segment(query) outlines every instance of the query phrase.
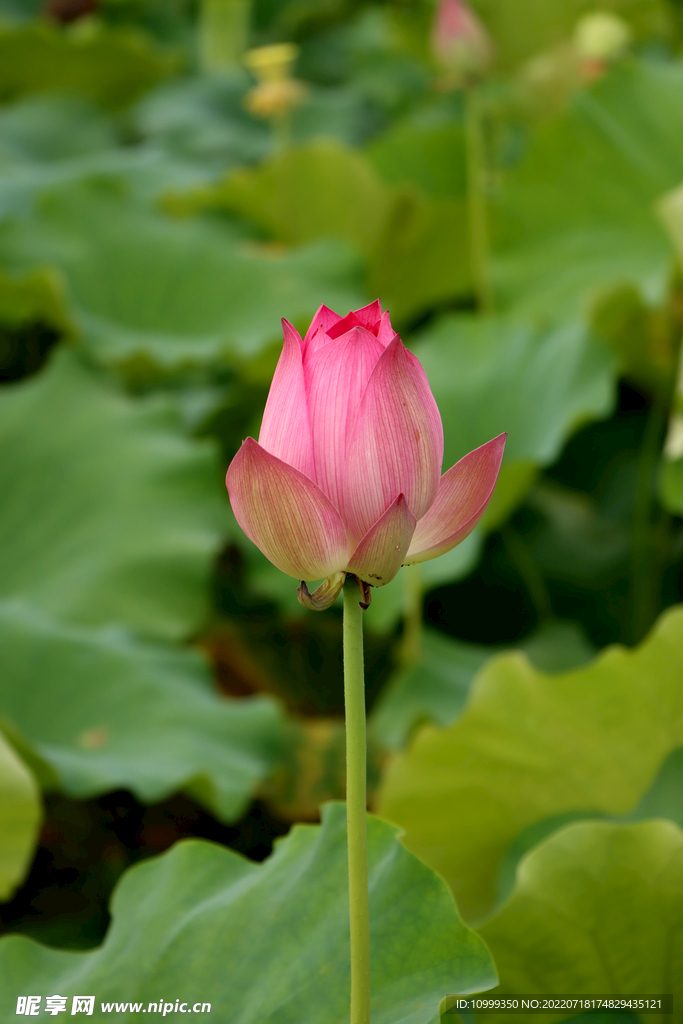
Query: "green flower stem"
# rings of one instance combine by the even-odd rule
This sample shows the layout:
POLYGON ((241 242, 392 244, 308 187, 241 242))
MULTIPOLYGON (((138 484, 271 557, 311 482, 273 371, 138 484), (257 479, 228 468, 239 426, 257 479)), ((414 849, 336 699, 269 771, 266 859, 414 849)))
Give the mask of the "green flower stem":
POLYGON ((490 254, 486 189, 487 179, 486 151, 483 128, 483 119, 480 98, 475 85, 465 91, 465 130, 467 173, 467 187, 470 263, 474 288, 480 312, 491 312, 493 308, 493 290, 490 271, 490 254))
POLYGON ((344 586, 343 596, 344 604, 343 638, 346 728, 347 798, 347 821, 351 954, 351 1003, 350 1024, 370 1024, 370 948, 366 812, 367 807, 366 786, 367 758, 363 647, 363 612, 359 605, 360 593, 355 579, 349 576, 344 586))
POLYGON ((291 110, 287 112, 271 119, 271 124, 273 135, 274 148, 276 152, 280 153, 287 149, 291 143, 292 119, 291 110))
POLYGON ((206 72, 218 72, 241 66, 244 53, 247 46, 251 7, 251 0, 202 0, 200 8, 199 31, 199 59, 202 70, 206 72))
POLYGON ((403 639, 401 647, 401 659, 404 664, 414 664, 418 662, 422 653, 423 639, 423 601, 422 568, 421 563, 403 567, 402 571, 404 592, 404 624, 403 639))

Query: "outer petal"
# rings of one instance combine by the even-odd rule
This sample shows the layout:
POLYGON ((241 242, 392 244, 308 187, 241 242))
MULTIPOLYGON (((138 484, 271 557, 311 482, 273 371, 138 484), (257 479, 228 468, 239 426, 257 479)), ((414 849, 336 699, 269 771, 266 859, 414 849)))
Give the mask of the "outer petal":
POLYGON ((443 454, 443 434, 440 415, 423 369, 415 356, 405 349, 397 335, 379 357, 366 387, 348 446, 344 480, 342 513, 352 538, 358 543, 400 493, 404 494, 411 511, 418 521, 429 508, 437 494, 443 454))
POLYGON ((315 480, 313 443, 306 399, 302 358, 302 344, 300 336, 290 323, 283 319, 284 343, 282 352, 275 371, 264 413, 258 443, 269 453, 315 480))
POLYGON ((391 325, 389 312, 387 311, 382 316, 378 330, 378 339, 382 345, 385 349, 392 340, 397 336, 391 325))
POLYGON ((348 436, 354 424, 363 394, 374 367, 383 350, 376 337, 364 328, 356 327, 337 339, 329 340, 327 344, 315 351, 305 363, 304 376, 311 428, 315 467, 315 480, 337 509, 341 509, 341 494, 348 436))
POLYGON ((382 307, 379 299, 363 307, 358 309, 353 312, 363 326, 365 326, 368 330, 372 330, 378 323, 383 315, 382 307))
POLYGON ((341 320, 340 316, 322 303, 314 316, 303 340, 302 351, 306 352, 311 341, 316 334, 321 330, 325 332, 341 320))
POLYGON ((423 518, 418 522, 405 564, 429 560, 449 551, 467 537, 474 528, 487 507, 497 480, 503 456, 507 434, 504 433, 466 455, 441 477, 438 495, 433 504, 423 518))
POLYGON ((284 572, 298 579, 315 580, 343 569, 348 557, 345 529, 340 516, 320 489, 308 477, 267 452, 251 438, 247 438, 229 467, 226 482, 235 516, 245 533, 274 564, 284 572))
POLYGON ((406 555, 416 524, 415 518, 409 510, 405 497, 401 494, 367 533, 354 552, 348 563, 347 570, 374 586, 382 586, 392 580, 405 560, 406 555))

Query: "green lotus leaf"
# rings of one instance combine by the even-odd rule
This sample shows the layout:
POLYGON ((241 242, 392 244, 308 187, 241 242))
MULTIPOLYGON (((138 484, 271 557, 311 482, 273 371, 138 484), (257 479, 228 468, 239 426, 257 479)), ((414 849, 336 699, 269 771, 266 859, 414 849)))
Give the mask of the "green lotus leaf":
POLYGON ((384 296, 397 322, 416 317, 425 310, 471 292, 472 286, 469 249, 465 148, 463 123, 436 111, 395 124, 367 148, 368 158, 386 182, 401 191, 372 255, 370 267, 370 291, 384 296))
MULTIPOLYGON (((519 864, 514 892, 500 912, 479 929, 497 963, 501 984, 490 993, 561 993, 592 994, 673 993, 674 1007, 683 995, 683 832, 670 821, 650 821, 627 825, 599 822, 582 822, 565 827, 533 849, 519 864)), ((551 1024, 582 1012, 543 1014, 551 1024)), ((488 1014, 480 1019, 502 1024, 510 1015, 488 1014)), ((533 1013, 515 1015, 522 1024, 538 1019, 533 1013)), ((651 1014, 634 1012, 635 1019, 652 1020, 651 1014)))
POLYGON ((654 200, 683 180, 683 65, 676 63, 631 61, 614 70, 589 89, 577 92, 567 113, 538 127, 526 154, 505 180, 493 211, 496 288, 505 307, 552 322, 583 314, 591 301, 607 287, 632 281, 653 299, 661 295, 668 281, 672 248, 654 213, 654 200))
POLYGON ((172 404, 161 398, 136 402, 103 383, 79 364, 72 352, 57 352, 47 369, 31 380, 0 388, 0 491, 4 495, 0 517, 0 598, 19 597, 38 608, 88 625, 119 621, 144 633, 169 638, 187 636, 201 624, 207 612, 209 572, 220 541, 224 501, 215 449, 207 442, 192 442, 182 435, 172 404))
POLYGON ((465 136, 463 122, 435 113, 412 118, 396 124, 369 145, 365 153, 386 183, 400 187, 415 185, 427 196, 443 199, 465 199, 467 192, 465 136))
POLYGON ((118 106, 128 103, 143 91, 177 68, 177 59, 154 49, 146 37, 139 33, 111 30, 93 26, 89 32, 78 31, 64 32, 46 22, 34 22, 16 26, 6 25, 0 29, 0 97, 6 101, 22 94, 52 89, 62 89, 84 94, 104 104, 118 106))
POLYGON ((608 416, 613 403, 616 358, 577 324, 544 329, 503 317, 477 317, 461 315, 443 317, 416 339, 414 348, 425 369, 442 415, 445 441, 444 467, 448 467, 471 450, 507 430, 506 459, 497 489, 496 519, 501 520, 531 485, 534 467, 547 465, 556 459, 570 434, 583 422, 608 416))
POLYGON ((242 102, 253 81, 246 68, 224 69, 220 74, 178 78, 162 82, 143 96, 130 113, 131 120, 138 133, 156 148, 163 150, 167 159, 189 161, 201 172, 209 171, 212 177, 225 174, 227 168, 253 163, 264 158, 272 150, 273 136, 268 122, 249 116, 242 102))
POLYGON ((235 170, 215 185, 204 186, 190 193, 169 196, 165 205, 182 215, 212 208, 227 211, 253 222, 275 239, 289 244, 306 242, 319 238, 337 238, 345 240, 368 259, 368 292, 379 295, 397 321, 469 289, 470 277, 467 250, 467 220, 463 197, 425 196, 418 185, 403 192, 386 183, 366 156, 337 141, 322 139, 287 149, 259 167, 235 170))
MULTIPOLYGON (((571 38, 576 22, 582 15, 595 12, 597 6, 590 0, 563 0, 549 4, 544 0, 513 0, 501 5, 495 0, 473 0, 473 5, 484 19, 495 40, 499 60, 508 68, 527 58, 535 56, 542 50, 564 43, 571 38)), ((614 0, 603 8, 625 18, 638 39, 667 39, 672 31, 672 11, 663 0, 614 0)))
POLYGON ((683 667, 683 610, 679 607, 664 614, 648 639, 633 651, 612 647, 587 666, 566 674, 544 675, 519 653, 490 660, 474 681, 465 713, 446 731, 425 726, 406 753, 398 755, 389 766, 380 797, 380 811, 405 828, 407 846, 449 880, 465 918, 475 920, 490 912, 497 898, 496 877, 509 846, 522 830, 551 816, 569 813, 623 815, 632 810, 650 787, 664 758, 683 742, 683 705, 680 698, 680 678, 683 667))
POLYGON ((140 642, 116 627, 95 629, 66 624, 15 602, 0 603, 0 722, 8 723, 52 770, 60 790, 79 800, 117 789, 130 789, 142 802, 157 802, 182 789, 197 797, 221 820, 233 820, 240 815, 255 789, 272 768, 279 754, 282 735, 278 709, 270 699, 226 700, 213 690, 208 667, 198 653, 140 642))
MULTIPOLYGON (((664 459, 659 482, 662 501, 669 510, 679 515, 683 514, 683 354, 681 356, 668 433, 664 451, 664 459)), ((658 213, 673 241, 680 263, 683 259, 683 186, 678 188, 664 196, 658 205, 658 213)))
MULTIPOLYGON (((431 629, 424 631, 420 656, 416 661, 402 666, 393 674, 374 706, 370 719, 373 738, 389 749, 402 749, 419 726, 427 722, 444 727, 452 724, 462 712, 466 704, 472 682, 485 663, 499 652, 493 647, 461 642, 431 629)), ((527 655, 535 667, 548 672, 562 672, 589 661, 595 651, 574 624, 557 622, 544 626, 519 646, 527 655)))
POLYGON ((44 190, 95 174, 114 173, 125 176, 135 192, 145 196, 179 181, 184 183, 190 174, 195 181, 199 173, 168 159, 146 145, 120 147, 120 134, 113 119, 88 97, 67 93, 56 92, 23 97, 0 109, 0 217, 23 216, 32 211, 37 197, 44 190))
MULTIPOLYGON (((151 1002, 211 1003, 212 1018, 258 1024, 336 1024, 348 1016, 349 990, 348 908, 345 807, 335 803, 324 808, 322 826, 296 826, 265 863, 255 864, 229 850, 201 841, 183 841, 162 857, 135 867, 125 874, 114 894, 112 908, 113 923, 102 947, 89 953, 76 953, 47 949, 19 935, 0 939, 0 1004, 4 1020, 14 1016, 18 992, 96 995, 95 1019, 103 1018, 101 1003, 131 1001, 142 1003, 141 1010, 119 1014, 122 1020, 145 1020, 141 1012, 151 1002)), ((445 883, 404 849, 393 826, 373 817, 368 818, 373 1024, 437 1024, 439 1000, 450 991, 464 992, 485 989, 495 983, 495 970, 483 942, 460 922, 445 883)))
POLYGON ((343 242, 321 241, 293 250, 281 250, 249 240, 233 225, 171 219, 131 201, 129 190, 119 177, 76 183, 44 194, 35 217, 6 223, 0 231, 0 258, 12 268, 23 272, 37 265, 56 265, 66 278, 75 318, 87 345, 97 359, 120 364, 139 356, 167 367, 232 358, 232 362, 259 354, 266 345, 281 340, 280 318, 284 316, 302 328, 307 325, 322 300, 339 309, 356 308, 365 302, 357 259, 343 242))
POLYGON ((435 307, 441 306, 471 291, 471 278, 466 205, 463 199, 426 198, 416 190, 399 193, 384 227, 370 256, 368 277, 370 294, 380 294, 398 325, 435 307))
POLYGON ((50 327, 60 334, 73 334, 74 328, 69 318, 62 282, 58 274, 47 270, 39 270, 17 277, 9 275, 0 270, 0 324, 4 328, 20 328, 40 324, 50 327))
POLYGON ((42 815, 42 811, 38 786, 32 774, 0 732, 0 901, 7 900, 22 881, 29 867, 37 839, 37 834, 42 815))
POLYGON ((216 184, 207 186, 188 194, 168 198, 167 205, 179 212, 190 213, 208 209, 218 209, 237 214, 254 222, 276 239, 291 244, 300 244, 323 236, 343 238, 365 253, 370 249, 387 216, 393 196, 364 156, 350 147, 327 138, 284 150, 260 166, 235 170, 216 184))
POLYGON ((118 137, 113 120, 95 103, 82 96, 58 93, 25 97, 12 104, 5 105, 0 112, 0 164, 4 168, 8 165, 27 162, 46 163, 73 158, 109 149, 117 144, 118 137))
POLYGON ((15 380, 38 369, 46 353, 57 338, 73 336, 75 329, 70 317, 62 280, 59 274, 49 269, 36 270, 20 276, 9 275, 0 270, 0 381, 15 380))
POLYGON ((661 497, 666 507, 671 511, 679 515, 683 515, 683 458, 666 461, 663 466, 661 478, 661 497))
POLYGON ((433 630, 425 630, 419 660, 401 667, 393 674, 373 708, 369 723, 372 735, 388 749, 402 749, 418 727, 427 721, 444 727, 451 724, 458 716, 465 705, 471 684, 478 671, 491 655, 489 648, 454 640, 433 630))
POLYGON ((534 847, 565 825, 587 818, 612 821, 620 824, 644 821, 656 818, 664 818, 683 828, 683 747, 676 747, 664 760, 651 786, 643 795, 636 806, 627 813, 619 815, 608 815, 600 813, 568 812, 543 819, 522 830, 513 840, 497 873, 497 883, 499 903, 504 902, 513 890, 519 861, 534 847))

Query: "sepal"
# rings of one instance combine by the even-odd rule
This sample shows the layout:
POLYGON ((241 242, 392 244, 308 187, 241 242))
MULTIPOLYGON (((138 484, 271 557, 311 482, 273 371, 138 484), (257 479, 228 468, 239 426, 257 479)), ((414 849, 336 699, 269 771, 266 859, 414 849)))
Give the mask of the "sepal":
POLYGON ((302 580, 297 590, 298 601, 307 609, 317 611, 323 611, 331 607, 339 595, 343 587, 346 576, 346 572, 340 571, 328 576, 312 594, 308 589, 306 582, 302 580))

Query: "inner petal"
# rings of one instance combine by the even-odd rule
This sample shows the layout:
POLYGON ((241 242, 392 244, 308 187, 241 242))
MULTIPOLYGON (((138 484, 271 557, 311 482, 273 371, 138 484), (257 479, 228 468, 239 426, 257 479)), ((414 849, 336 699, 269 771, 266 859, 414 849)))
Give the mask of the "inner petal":
POLYGON ((329 328, 326 332, 330 339, 335 339, 348 332, 354 327, 366 327, 353 311, 348 313, 345 317, 329 328))
POLYGON ((375 336, 360 326, 355 328, 317 349, 304 363, 304 379, 312 433, 316 480, 319 486, 336 507, 340 508, 343 475, 345 463, 347 438, 353 427, 363 393, 376 362, 384 349, 375 336))
POLYGON ((327 330, 328 337, 337 338, 355 326, 360 326, 377 336, 380 329, 383 315, 379 299, 367 306, 351 312, 341 319, 327 330))
POLYGON ((389 312, 387 310, 382 316, 379 322, 377 331, 375 332, 383 348, 386 348, 393 340, 397 336, 391 325, 389 312))

